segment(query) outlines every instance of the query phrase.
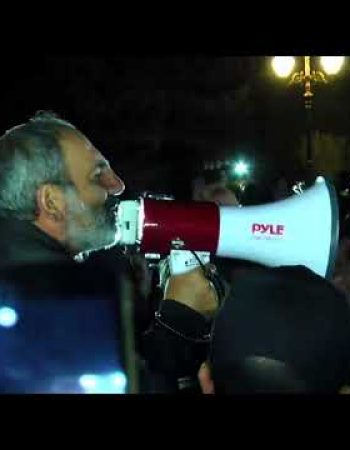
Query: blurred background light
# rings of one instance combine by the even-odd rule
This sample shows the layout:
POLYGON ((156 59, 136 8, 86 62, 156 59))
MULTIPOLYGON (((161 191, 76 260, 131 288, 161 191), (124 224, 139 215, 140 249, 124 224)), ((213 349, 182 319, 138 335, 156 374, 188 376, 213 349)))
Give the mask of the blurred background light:
POLYGON ((79 383, 82 388, 86 391, 92 391, 96 389, 98 378, 96 375, 92 375, 86 374, 84 375, 82 375, 79 379, 79 383))
POLYGON ((112 373, 106 374, 86 374, 82 375, 79 379, 79 383, 85 394, 125 394, 127 385, 127 379, 124 373, 120 371, 117 371, 112 373))
POLYGON ((234 166, 233 170, 236 175, 240 176, 247 175, 249 171, 249 167, 248 164, 242 161, 238 161, 238 162, 234 164, 234 166))
POLYGON ((7 307, 1 307, 0 310, 0 326, 7 328, 9 328, 15 326, 18 320, 18 316, 16 312, 13 308, 7 307))

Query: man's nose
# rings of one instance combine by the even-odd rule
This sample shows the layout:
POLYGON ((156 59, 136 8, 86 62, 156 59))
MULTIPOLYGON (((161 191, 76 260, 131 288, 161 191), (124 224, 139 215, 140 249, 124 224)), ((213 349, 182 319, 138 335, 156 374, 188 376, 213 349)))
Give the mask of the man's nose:
POLYGON ((101 183, 108 193, 108 195, 121 195, 125 189, 125 185, 123 181, 120 177, 116 175, 114 171, 110 170, 104 173, 101 178, 101 183))

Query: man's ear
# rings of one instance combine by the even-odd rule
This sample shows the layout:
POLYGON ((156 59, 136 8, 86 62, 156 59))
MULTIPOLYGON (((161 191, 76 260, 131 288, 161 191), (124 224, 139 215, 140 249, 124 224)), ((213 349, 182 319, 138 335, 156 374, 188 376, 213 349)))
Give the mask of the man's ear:
POLYGON ((51 184, 44 184, 39 187, 36 194, 37 205, 37 209, 39 214, 43 214, 51 218, 56 221, 62 221, 65 216, 66 204, 64 196, 63 191, 59 186, 51 184))

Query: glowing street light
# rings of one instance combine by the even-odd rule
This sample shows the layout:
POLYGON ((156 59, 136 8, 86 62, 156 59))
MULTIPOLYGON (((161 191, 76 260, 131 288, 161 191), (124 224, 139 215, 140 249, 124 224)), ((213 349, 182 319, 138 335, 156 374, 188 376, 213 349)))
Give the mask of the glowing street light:
POLYGON ((286 56, 282 56, 278 57, 274 57, 272 60, 271 64, 274 71, 278 77, 285 78, 289 76, 292 72, 294 68, 295 64, 295 59, 294 57, 286 56))
POLYGON ((345 61, 345 57, 341 56, 325 57, 324 56, 320 58, 320 60, 321 64, 325 72, 329 75, 336 75, 341 69, 345 61))
MULTIPOLYGON (((321 71, 311 69, 311 56, 303 56, 304 63, 304 67, 303 70, 293 73, 290 80, 290 84, 303 83, 304 85, 304 91, 303 95, 305 100, 305 106, 311 108, 311 99, 314 95, 311 88, 311 84, 317 82, 327 83, 326 75, 321 71)), ((272 58, 271 64, 276 76, 285 78, 291 75, 295 65, 295 57, 282 56, 284 57, 276 57, 272 58)), ((345 61, 345 57, 341 56, 335 56, 331 57, 321 57, 320 60, 322 67, 327 75, 335 75, 340 71, 345 61)))
POLYGON ((340 71, 345 61, 345 57, 341 56, 325 57, 320 57, 320 62, 325 73, 319 70, 312 69, 311 64, 311 56, 303 56, 304 68, 302 70, 292 73, 295 63, 295 58, 285 56, 283 57, 274 57, 271 62, 272 68, 277 76, 285 78, 291 76, 289 84, 304 84, 304 90, 303 95, 306 114, 307 136, 307 163, 309 168, 311 169, 313 165, 312 144, 312 138, 311 133, 312 129, 311 122, 312 99, 314 95, 312 88, 312 83, 327 83, 328 81, 325 74, 330 75, 335 75, 340 71))

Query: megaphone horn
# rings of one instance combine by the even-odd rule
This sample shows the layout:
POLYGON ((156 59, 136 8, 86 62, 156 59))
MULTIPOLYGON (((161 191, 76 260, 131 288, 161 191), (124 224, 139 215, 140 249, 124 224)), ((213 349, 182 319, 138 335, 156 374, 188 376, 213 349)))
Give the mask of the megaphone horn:
POLYGON ((263 205, 242 207, 221 206, 211 203, 143 199, 139 202, 121 202, 119 223, 121 230, 120 244, 139 244, 141 253, 165 255, 171 253, 173 242, 181 242, 183 250, 207 252, 220 257, 234 258, 252 261, 272 267, 286 265, 304 265, 323 277, 330 278, 333 272, 338 244, 339 224, 337 199, 334 187, 322 177, 318 177, 314 185, 301 194, 276 202, 263 205))

